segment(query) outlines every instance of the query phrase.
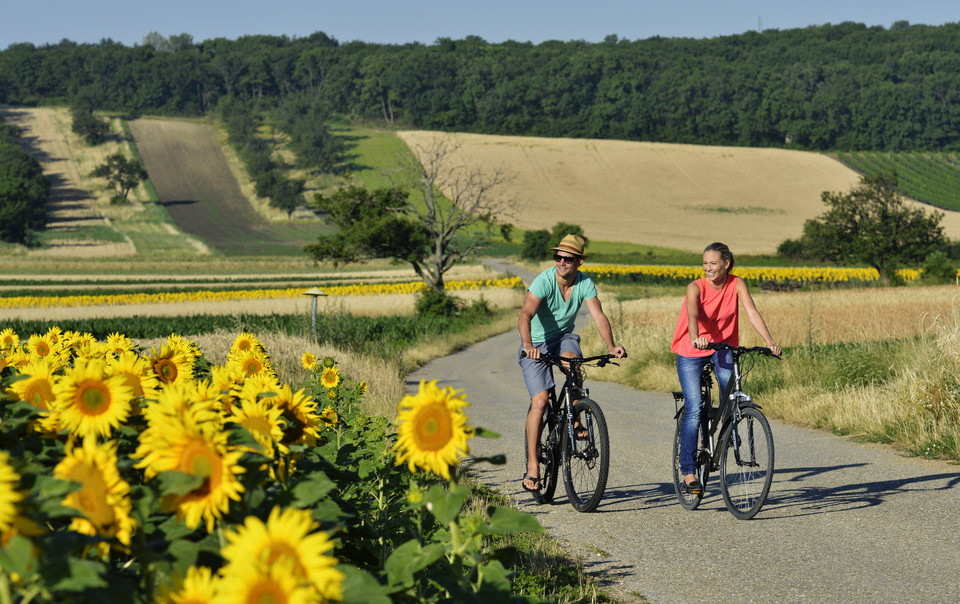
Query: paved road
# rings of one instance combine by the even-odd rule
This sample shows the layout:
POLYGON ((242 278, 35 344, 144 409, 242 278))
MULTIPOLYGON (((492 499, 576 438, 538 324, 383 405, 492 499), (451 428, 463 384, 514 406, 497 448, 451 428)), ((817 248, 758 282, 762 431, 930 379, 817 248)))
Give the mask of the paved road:
POLYGON ((776 474, 767 504, 752 521, 738 521, 725 510, 715 477, 707 484, 707 494, 698 511, 685 511, 677 504, 670 476, 670 454, 674 409, 672 395, 639 391, 595 380, 589 383, 592 395, 605 410, 611 441, 611 468, 605 498, 595 513, 579 514, 568 504, 561 481, 553 504, 537 505, 520 487, 524 469, 523 422, 528 403, 516 359, 518 336, 510 332, 429 364, 408 378, 413 389, 423 378, 465 390, 471 424, 501 433, 501 439, 472 439, 469 444, 474 455, 508 454, 506 466, 479 468, 480 480, 512 496, 575 555, 582 555, 589 571, 602 575, 614 592, 630 602, 638 593, 653 602, 686 602, 702 600, 749 602, 839 602, 880 600, 886 602, 960 602, 960 468, 953 464, 904 457, 885 447, 858 443, 826 433, 772 422, 776 448, 776 474), (708 542, 697 550, 693 547, 703 537, 708 542))

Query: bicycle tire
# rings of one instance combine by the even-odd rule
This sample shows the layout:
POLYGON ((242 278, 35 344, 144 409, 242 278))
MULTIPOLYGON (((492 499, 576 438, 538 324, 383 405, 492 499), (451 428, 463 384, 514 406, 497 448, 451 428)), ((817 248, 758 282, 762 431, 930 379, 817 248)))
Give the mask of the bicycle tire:
MULTIPOLYGON (((682 411, 677 419, 673 449, 673 482, 678 501, 683 508, 687 510, 693 510, 697 508, 703 499, 703 492, 696 494, 687 493, 684 487, 683 475, 681 470, 679 453, 680 449, 681 430, 683 419, 682 411)), ((701 464, 698 455, 698 464, 697 475, 705 489, 708 476, 705 466, 701 464)))
POLYGON ((766 501, 772 481, 774 469, 774 445, 772 433, 768 422, 764 415, 756 408, 749 407, 741 410, 742 417, 740 421, 729 425, 725 430, 720 442, 720 472, 721 488, 726 507, 736 518, 746 520, 754 517, 766 501), (734 430, 738 436, 740 457, 738 462, 733 445, 734 430))
MULTIPOLYGON (((558 429, 559 422, 554 414, 552 422, 548 418, 551 413, 549 409, 544 412, 541 421, 540 439, 537 444, 539 475, 541 482, 541 488, 539 493, 532 493, 537 503, 551 503, 555 492, 559 471, 559 449, 560 435, 558 429)), ((524 452, 525 461, 528 459, 527 444, 526 438, 527 432, 525 427, 524 452)))
POLYGON ((589 398, 583 398, 574 405, 574 418, 580 417, 580 427, 588 429, 587 439, 576 439, 577 454, 573 455, 574 444, 570 441, 570 431, 562 423, 563 443, 561 452, 565 489, 572 506, 581 513, 595 510, 603 496, 609 472, 609 438, 604 416, 598 404, 589 398))

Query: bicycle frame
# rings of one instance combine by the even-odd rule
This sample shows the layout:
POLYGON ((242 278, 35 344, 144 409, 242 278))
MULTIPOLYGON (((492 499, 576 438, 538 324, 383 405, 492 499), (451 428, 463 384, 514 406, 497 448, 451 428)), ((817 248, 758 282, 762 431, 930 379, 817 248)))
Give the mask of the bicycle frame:
MULTIPOLYGON (((583 453, 578 448, 574 432, 574 423, 573 408, 576 401, 589 395, 589 389, 583 384, 582 375, 578 384, 577 374, 581 371, 579 366, 597 358, 578 358, 570 359, 564 358, 559 363, 551 357, 543 355, 545 361, 555 366, 564 374, 565 378, 558 397, 556 384, 548 392, 548 404, 545 413, 549 413, 548 422, 552 416, 562 418, 562 424, 567 432, 573 447, 573 455, 582 457, 583 453), (562 362, 566 362, 571 366, 567 369, 562 362), (580 396, 575 397, 575 392, 580 396)), ((588 431, 592 439, 592 417, 586 417, 588 431)))
MULTIPOLYGON (((721 394, 717 410, 714 412, 711 402, 713 380, 711 374, 715 372, 712 362, 705 365, 701 377, 702 400, 701 423, 701 431, 704 449, 710 460, 710 471, 717 471, 719 462, 719 452, 717 448, 717 438, 731 422, 740 420, 740 413, 743 408, 749 407, 761 409, 759 405, 753 403, 752 397, 742 391, 742 378, 740 358, 744 354, 736 350, 731 350, 733 368, 731 377, 725 391, 721 394)), ((676 411, 674 419, 678 418, 683 409, 679 404, 683 394, 674 392, 676 411)), ((733 435, 737 461, 741 462, 738 444, 739 435, 734 431, 733 435)))

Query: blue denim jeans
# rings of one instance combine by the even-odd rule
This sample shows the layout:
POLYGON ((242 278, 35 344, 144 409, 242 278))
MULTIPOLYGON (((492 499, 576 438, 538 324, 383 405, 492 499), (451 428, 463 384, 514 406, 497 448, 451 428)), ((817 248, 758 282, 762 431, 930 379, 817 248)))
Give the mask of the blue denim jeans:
POLYGON ((685 357, 677 354, 677 371, 684 398, 684 414, 681 428, 680 451, 680 464, 682 474, 692 474, 696 472, 696 456, 701 418, 701 376, 703 368, 709 361, 713 363, 719 387, 719 396, 723 393, 732 375, 732 353, 728 351, 714 351, 713 355, 701 357, 685 357))

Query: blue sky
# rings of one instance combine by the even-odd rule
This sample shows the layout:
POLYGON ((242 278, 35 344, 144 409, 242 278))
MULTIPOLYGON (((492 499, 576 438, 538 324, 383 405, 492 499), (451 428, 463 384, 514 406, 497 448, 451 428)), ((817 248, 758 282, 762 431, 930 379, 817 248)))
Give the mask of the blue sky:
POLYGON ((429 44, 441 37, 457 39, 476 34, 489 42, 563 40, 601 41, 611 33, 629 41, 653 36, 707 38, 761 29, 787 29, 848 21, 888 27, 896 21, 933 25, 960 21, 960 4, 955 0, 694 0, 465 0, 244 0, 222 1, 194 0, 3 0, 0 4, 0 50, 18 41, 42 45, 66 38, 78 43, 95 43, 106 37, 129 46, 141 43, 145 35, 154 30, 166 36, 188 33, 197 41, 219 37, 234 39, 244 35, 261 34, 303 37, 320 30, 342 42, 357 40, 390 44, 417 42, 429 44))

